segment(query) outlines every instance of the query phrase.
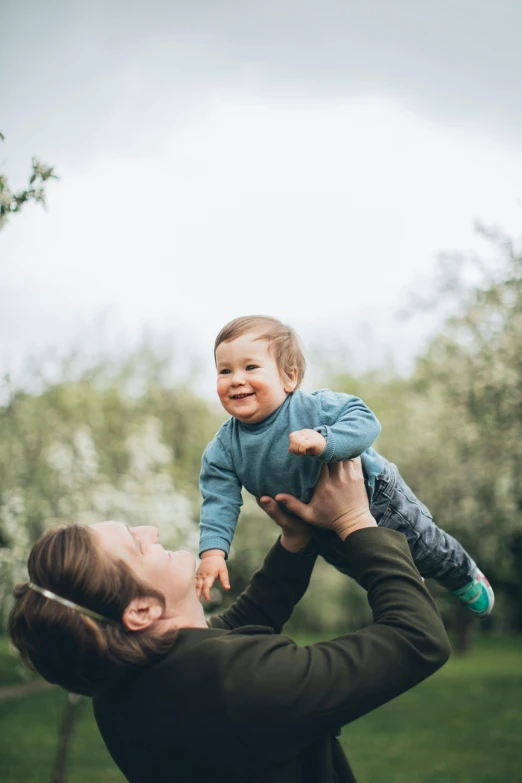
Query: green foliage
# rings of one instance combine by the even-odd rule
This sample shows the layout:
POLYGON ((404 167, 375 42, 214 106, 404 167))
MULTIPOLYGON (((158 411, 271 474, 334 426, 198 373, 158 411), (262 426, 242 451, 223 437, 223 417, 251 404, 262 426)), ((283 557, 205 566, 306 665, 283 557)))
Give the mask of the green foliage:
POLYGON ((381 419, 383 430, 376 447, 398 466, 407 482, 433 513, 439 525, 460 540, 492 580, 500 601, 494 616, 515 628, 522 629, 522 485, 521 480, 522 442, 522 256, 512 243, 497 234, 491 234, 497 262, 494 268, 480 267, 480 283, 465 285, 466 271, 462 258, 451 268, 447 258, 436 294, 452 294, 461 311, 447 320, 442 330, 419 361, 413 376, 407 379, 387 378, 373 375, 357 379, 341 376, 333 380, 334 388, 360 394, 381 419))
MULTIPOLYGON (((41 163, 38 159, 32 158, 32 172, 29 178, 29 188, 23 189, 16 192, 11 191, 6 175, 0 174, 0 231, 5 226, 8 220, 11 215, 20 211, 25 204, 31 201, 45 205, 45 188, 39 186, 51 179, 58 179, 58 176, 54 173, 54 168, 41 163)), ((4 135, 0 132, 0 141, 4 141, 4 135)))
POLYGON ((198 478, 201 453, 219 425, 219 417, 186 388, 171 388, 160 384, 155 357, 145 356, 143 349, 119 366, 99 365, 73 380, 44 384, 40 394, 10 389, 7 404, 0 408, 0 619, 9 608, 12 583, 26 579, 25 563, 30 545, 48 527, 72 521, 87 523, 112 518, 121 519, 131 524, 154 524, 160 528, 162 540, 170 548, 187 547, 196 551, 198 537, 194 511, 198 500, 198 478), (139 368, 139 395, 130 392, 138 386, 133 368, 139 368))
MULTIPOLYGON (((511 242, 495 235, 496 267, 482 268, 480 281, 468 286, 463 258, 452 266, 447 257, 437 293, 454 299, 455 316, 448 319, 408 379, 376 373, 355 378, 341 373, 330 381, 331 388, 361 396, 378 415, 384 427, 376 448, 398 465, 407 482, 431 510, 440 526, 459 538, 493 582, 498 601, 491 623, 499 627, 522 629, 522 377, 522 260, 511 242)), ((110 517, 161 525, 163 539, 197 549, 198 479, 202 452, 224 418, 222 413, 184 387, 173 386, 169 379, 169 361, 146 347, 118 363, 101 363, 79 373, 72 361, 62 367, 59 383, 40 380, 41 391, 31 393, 8 387, 7 402, 0 410, 0 615, 5 612, 13 581, 24 578, 27 548, 47 526, 73 519, 88 521, 110 517)), ((294 628, 333 629, 347 615, 355 627, 368 618, 366 600, 355 584, 320 563, 314 575, 312 587, 294 614, 294 628)), ((275 527, 246 494, 229 565, 233 589, 222 598, 226 604, 238 594, 278 534, 275 527)), ((439 590, 436 597, 445 616, 451 624, 456 603, 439 590)))
POLYGON ((12 653, 8 637, 4 635, 0 631, 0 689, 5 686, 20 685, 38 678, 38 676, 23 665, 20 659, 12 653))

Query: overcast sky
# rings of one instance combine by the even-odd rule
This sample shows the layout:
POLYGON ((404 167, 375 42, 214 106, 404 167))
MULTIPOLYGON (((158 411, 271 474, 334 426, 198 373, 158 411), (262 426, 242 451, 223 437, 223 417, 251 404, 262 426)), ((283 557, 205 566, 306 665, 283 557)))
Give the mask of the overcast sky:
POLYGON ((255 312, 270 313, 294 323, 308 344, 345 342, 352 350, 354 367, 395 365, 406 369, 434 326, 428 318, 398 324, 394 316, 406 294, 429 281, 438 251, 481 249, 472 227, 477 218, 519 234, 522 205, 522 4, 517 0, 413 0, 228 2, 224 0, 47 2, 0 0, 0 128, 7 137, 0 158, 13 186, 23 186, 32 154, 56 166, 62 180, 49 188, 47 213, 32 205, 0 234, 0 370, 15 369, 26 355, 51 347, 62 351, 75 340, 96 351, 98 342, 130 343, 145 329, 168 340, 171 334, 210 364, 212 338, 224 322, 237 315, 255 312))

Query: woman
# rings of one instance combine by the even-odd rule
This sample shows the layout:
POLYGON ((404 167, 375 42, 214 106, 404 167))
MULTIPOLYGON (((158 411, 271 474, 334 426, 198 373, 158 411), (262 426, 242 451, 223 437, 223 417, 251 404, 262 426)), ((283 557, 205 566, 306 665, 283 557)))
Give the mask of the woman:
POLYGON ((50 531, 33 547, 28 564, 30 582, 15 589, 16 603, 10 618, 10 635, 23 657, 50 681, 76 692, 92 695, 97 724, 112 756, 130 783, 160 783, 168 781, 250 781, 258 783, 348 783, 355 780, 337 738, 340 727, 402 693, 437 670, 449 658, 448 642, 440 617, 413 564, 404 535, 377 526, 369 511, 360 460, 326 465, 310 505, 290 500, 286 515, 271 498, 262 498, 263 507, 282 529, 282 534, 238 601, 207 625, 195 590, 195 559, 186 552, 166 552, 158 542, 156 528, 128 528, 121 523, 107 522, 87 527, 74 526, 50 531), (316 558, 311 527, 306 522, 326 528, 344 543, 347 565, 367 591, 374 619, 370 627, 301 649, 279 632, 307 587, 316 558))

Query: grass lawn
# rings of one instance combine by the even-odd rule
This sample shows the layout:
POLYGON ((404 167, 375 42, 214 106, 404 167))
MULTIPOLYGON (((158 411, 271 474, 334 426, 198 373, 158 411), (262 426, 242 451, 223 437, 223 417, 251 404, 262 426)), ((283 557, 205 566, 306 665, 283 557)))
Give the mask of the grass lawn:
MULTIPOLYGON (((522 637, 506 639, 486 639, 478 641, 473 652, 466 658, 453 658, 437 675, 401 697, 344 729, 342 741, 359 783, 509 783, 522 783, 522 637)), ((65 696, 56 689, 0 704, 0 778, 3 783, 48 783, 55 749, 57 729, 65 696)), ((89 701, 82 702, 81 715, 69 767, 68 783, 123 782, 123 778, 112 763, 97 733, 89 701)), ((0 638, 0 683, 12 684, 19 679, 13 660, 7 657, 7 644, 0 638)))
POLYGON ((447 665, 429 680, 343 730, 343 745, 357 778, 363 783, 480 783, 522 783, 522 638, 509 641, 483 643, 468 657, 451 659, 447 665))

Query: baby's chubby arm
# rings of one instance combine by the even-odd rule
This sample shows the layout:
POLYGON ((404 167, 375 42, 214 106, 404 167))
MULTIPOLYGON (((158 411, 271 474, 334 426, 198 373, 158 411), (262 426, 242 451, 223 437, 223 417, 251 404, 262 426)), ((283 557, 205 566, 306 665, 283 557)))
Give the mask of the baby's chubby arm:
POLYGON ((291 432, 289 438, 289 451, 299 456, 306 455, 318 457, 321 462, 330 462, 356 458, 372 445, 380 433, 381 427, 377 418, 364 402, 355 396, 324 390, 320 390, 312 395, 316 400, 321 424, 313 429, 304 429, 291 432))
POLYGON ((228 451, 217 434, 215 439, 207 446, 202 459, 202 468, 200 476, 200 487, 203 499, 200 520, 200 540, 199 549, 201 561, 197 574, 196 587, 199 596, 203 595, 209 601, 209 591, 216 578, 220 579, 222 586, 226 589, 230 588, 226 560, 233 538, 242 502, 241 483, 235 472, 232 460, 228 451))

